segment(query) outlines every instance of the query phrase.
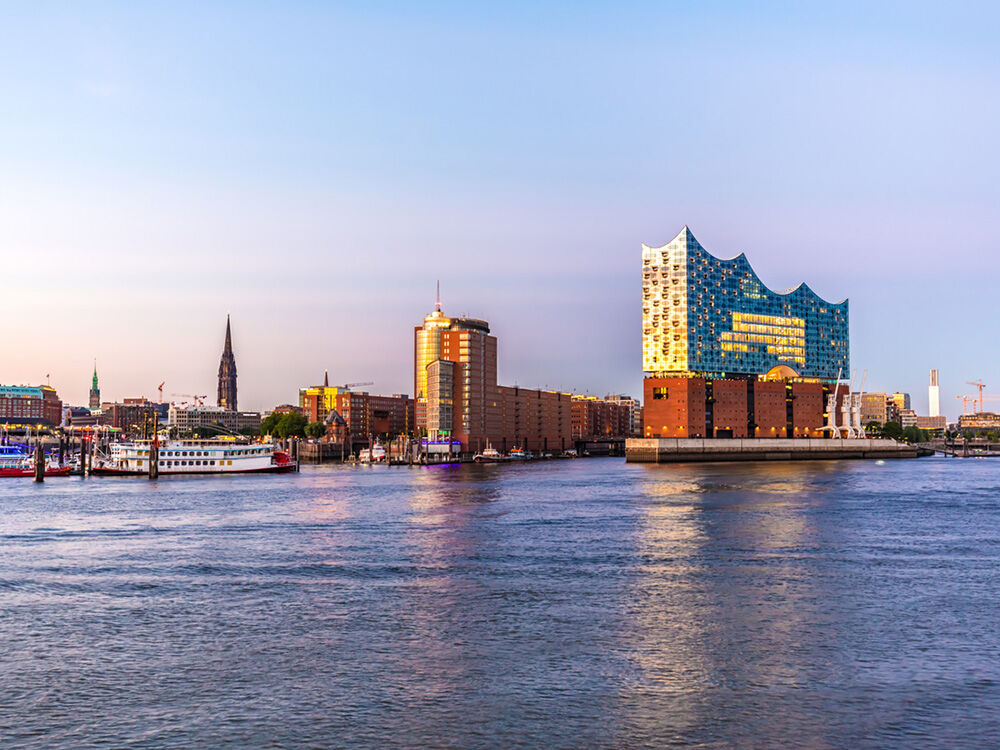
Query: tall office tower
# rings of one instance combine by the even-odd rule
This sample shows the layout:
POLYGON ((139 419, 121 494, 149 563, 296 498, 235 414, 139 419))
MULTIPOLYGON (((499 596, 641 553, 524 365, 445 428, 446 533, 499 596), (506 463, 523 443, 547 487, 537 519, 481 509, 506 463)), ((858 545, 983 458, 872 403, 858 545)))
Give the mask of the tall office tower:
POLYGON ((92 385, 89 394, 89 408, 92 410, 100 409, 101 405, 100 396, 100 392, 96 367, 96 358, 94 364, 94 368, 92 380, 92 385))
POLYGON ((230 319, 228 313, 224 347, 219 366, 218 375, 217 405, 225 410, 237 411, 237 371, 235 359, 232 348, 230 319))
POLYGON ((450 318, 443 314, 439 294, 434 311, 425 317, 422 325, 414 328, 415 367, 414 371, 415 421, 417 427, 436 433, 435 437, 459 440, 466 451, 478 451, 499 437, 500 423, 497 383, 497 339, 490 334, 489 324, 485 321, 471 318, 450 318))
POLYGON ((929 406, 928 416, 933 417, 940 416, 940 397, 938 379, 938 369, 930 369, 930 383, 928 388, 929 406))

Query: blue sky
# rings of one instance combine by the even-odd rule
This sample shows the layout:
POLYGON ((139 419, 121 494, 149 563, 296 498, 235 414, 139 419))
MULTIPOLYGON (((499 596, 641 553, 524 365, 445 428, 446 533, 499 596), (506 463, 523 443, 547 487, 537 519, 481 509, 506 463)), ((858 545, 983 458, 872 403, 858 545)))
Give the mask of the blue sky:
POLYGON ((765 283, 779 289, 805 281, 827 299, 851 298, 852 365, 868 372, 868 389, 911 391, 918 412, 926 409, 927 369, 941 369, 943 407, 954 416, 966 380, 982 379, 1000 394, 997 318, 1000 92, 996 9, 987 4, 842 4, 232 3, 38 3, 0 6, 0 246, 4 283, 0 309, 14 322, 0 361, 0 382, 40 382, 46 374, 69 402, 85 401, 92 358, 97 356, 105 397, 151 396, 162 379, 168 392, 213 394, 226 312, 232 311, 242 406, 264 408, 294 400, 297 387, 330 372, 334 381, 375 380, 377 392, 412 392, 412 328, 431 307, 438 277, 446 311, 488 318, 499 338, 501 382, 594 392, 640 392, 640 243, 665 243, 686 223, 709 251, 726 258, 744 251, 765 283))

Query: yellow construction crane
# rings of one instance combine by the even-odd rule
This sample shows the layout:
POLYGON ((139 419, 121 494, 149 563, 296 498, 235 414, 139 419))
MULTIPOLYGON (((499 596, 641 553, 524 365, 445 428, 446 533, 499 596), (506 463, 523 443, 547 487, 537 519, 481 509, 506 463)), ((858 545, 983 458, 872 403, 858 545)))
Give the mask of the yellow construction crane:
POLYGON ((979 411, 980 413, 984 411, 983 406, 983 393, 985 385, 981 380, 974 382, 970 381, 966 381, 966 384, 972 385, 978 388, 980 405, 979 411))
POLYGON ((963 414, 967 414, 967 404, 970 402, 975 405, 978 401, 979 409, 979 413, 984 412, 984 401, 1000 401, 1000 396, 992 395, 984 396, 981 392, 979 395, 971 395, 957 396, 955 397, 963 402, 963 414))

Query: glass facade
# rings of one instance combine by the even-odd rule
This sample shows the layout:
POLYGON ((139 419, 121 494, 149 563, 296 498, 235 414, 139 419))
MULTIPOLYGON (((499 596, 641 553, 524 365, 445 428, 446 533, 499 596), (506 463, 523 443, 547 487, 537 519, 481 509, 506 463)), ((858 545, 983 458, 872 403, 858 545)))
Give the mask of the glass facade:
POLYGON ((819 298, 805 283, 787 292, 775 292, 762 283, 743 254, 727 261, 714 257, 701 246, 686 226, 673 240, 661 247, 642 246, 643 264, 643 368, 647 376, 666 376, 689 372, 714 377, 733 375, 762 375, 779 366, 789 367, 799 376, 832 381, 849 370, 848 302, 831 303, 819 298))

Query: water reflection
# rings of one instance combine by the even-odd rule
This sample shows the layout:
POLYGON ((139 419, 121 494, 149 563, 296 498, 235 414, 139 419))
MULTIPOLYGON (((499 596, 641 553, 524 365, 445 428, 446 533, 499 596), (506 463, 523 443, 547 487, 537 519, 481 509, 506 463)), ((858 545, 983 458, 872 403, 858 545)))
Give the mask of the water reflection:
POLYGON ((799 688, 813 678, 816 666, 797 658, 813 646, 809 629, 822 614, 821 593, 813 585, 808 558, 801 553, 812 546, 817 532, 810 512, 823 468, 817 465, 776 464, 768 466, 701 466, 649 467, 640 484, 640 515, 635 535, 636 552, 642 562, 632 588, 632 655, 639 672, 622 694, 632 732, 639 738, 671 737, 696 742, 712 742, 721 716, 753 725, 754 737, 778 739, 793 726, 795 736, 809 744, 825 743, 823 728, 785 702, 783 710, 767 716, 760 705, 743 701, 748 692, 765 685, 776 694, 799 688))
POLYGON ((646 467, 596 459, 513 467, 397 468, 322 467, 270 478, 209 478, 202 481, 10 483, 0 501, 0 630, 4 741, 15 746, 242 746, 659 747, 671 744, 711 746, 996 746, 1000 741, 997 607, 1000 503, 993 463, 954 461, 646 467))

